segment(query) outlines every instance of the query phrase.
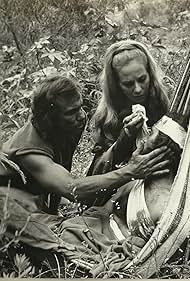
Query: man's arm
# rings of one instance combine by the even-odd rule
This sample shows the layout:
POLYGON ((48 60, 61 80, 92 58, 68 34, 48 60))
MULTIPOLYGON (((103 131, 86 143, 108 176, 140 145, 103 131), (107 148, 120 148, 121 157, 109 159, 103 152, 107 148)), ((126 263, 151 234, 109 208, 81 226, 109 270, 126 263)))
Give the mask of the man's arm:
POLYGON ((78 199, 86 197, 90 194, 94 192, 99 191, 102 189, 110 189, 117 188, 128 182, 133 178, 143 178, 153 174, 161 174, 169 172, 169 170, 165 168, 169 161, 167 160, 163 160, 167 152, 167 147, 161 147, 147 154, 143 155, 140 154, 140 148, 137 149, 133 154, 129 162, 126 166, 108 173, 101 175, 96 175, 78 179, 73 178, 71 174, 63 167, 60 165, 55 163, 53 160, 46 156, 33 154, 28 154, 24 156, 20 156, 19 163, 24 169, 28 171, 31 176, 48 192, 56 193, 69 199, 73 201, 76 195, 78 199))

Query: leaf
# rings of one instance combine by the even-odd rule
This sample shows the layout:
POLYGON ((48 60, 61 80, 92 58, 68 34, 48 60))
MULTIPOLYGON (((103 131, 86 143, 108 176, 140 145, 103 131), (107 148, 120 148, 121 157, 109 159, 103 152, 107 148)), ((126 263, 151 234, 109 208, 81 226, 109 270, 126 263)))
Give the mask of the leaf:
POLYGON ((151 45, 157 48, 165 49, 166 51, 166 47, 163 45, 158 43, 154 43, 156 44, 151 45))
POLYGON ((16 254, 14 258, 14 262, 16 269, 17 267, 18 274, 18 278, 26 277, 30 274, 34 272, 34 268, 30 263, 29 258, 26 257, 25 254, 16 254))
POLYGON ((91 60, 95 57, 94 54, 89 54, 91 55, 87 56, 87 59, 90 60, 91 60))
POLYGON ((6 124, 4 127, 4 129, 11 129, 17 127, 14 123, 10 123, 12 124, 6 124))
POLYGON ((64 63, 63 56, 62 58, 62 53, 60 52, 55 52, 54 54, 55 58, 61 62, 62 63, 64 63))
POLYGON ((15 112, 20 115, 21 115, 28 112, 30 109, 28 108, 22 108, 20 109, 19 109, 15 112))
POLYGON ((35 48, 40 49, 44 46, 39 42, 35 42, 34 45, 35 43, 35 48))
POLYGON ((50 38, 50 36, 46 36, 42 38, 39 40, 41 43, 45 43, 43 42, 47 43, 46 42, 50 43, 48 39, 50 38))
POLYGON ((83 54, 84 53, 89 49, 89 48, 88 44, 84 43, 86 44, 81 45, 81 48, 79 52, 83 54))
POLYGON ((31 270, 33 273, 33 268, 34 267, 30 266, 24 270, 18 277, 19 278, 28 277, 29 273, 31 273, 31 270))
POLYGON ((16 276, 15 277, 16 273, 17 272, 11 272, 9 275, 7 272, 7 275, 4 271, 3 273, 3 278, 15 278, 16 276))
POLYGON ((49 56, 49 52, 45 52, 47 53, 43 53, 41 56, 41 58, 43 58, 49 56))
POLYGON ((5 79, 1 82, 1 85, 3 85, 7 83, 8 81, 10 83, 14 81, 15 80, 16 80, 20 79, 21 75, 22 74, 16 74, 16 75, 9 77, 5 79))
POLYGON ((54 54, 49 54, 48 57, 53 63, 55 59, 55 58, 54 54))
POLYGON ((7 121, 9 118, 10 117, 6 114, 4 114, 0 113, 0 124, 2 124, 2 123, 7 121))
POLYGON ((24 99, 25 98, 29 98, 33 95, 33 91, 32 90, 28 90, 26 89, 24 90, 19 90, 18 96, 22 96, 18 99, 18 101, 24 99))
POLYGON ((105 16, 105 20, 110 26, 114 28, 119 26, 118 25, 118 24, 111 19, 109 17, 105 16))
POLYGON ((38 71, 32 73, 29 77, 33 79, 35 83, 39 81, 43 76, 44 78, 44 73, 47 77, 48 75, 57 74, 57 69, 53 66, 49 66, 47 67, 42 69, 38 71))
POLYGON ((48 37, 44 37, 42 38, 38 41, 34 42, 34 45, 29 49, 27 53, 33 52, 34 50, 39 49, 37 50, 44 48, 44 45, 46 45, 50 44, 50 41, 48 40, 50 37, 49 35, 48 37))
POLYGON ((175 81, 170 77, 166 75, 165 74, 164 79, 167 79, 171 84, 175 85, 175 81))
POLYGON ((14 263, 18 270, 22 272, 24 270, 29 266, 30 266, 30 263, 28 258, 23 254, 16 254, 14 258, 14 263))
POLYGON ((9 119, 19 130, 20 126, 16 120, 14 119, 9 115, 8 116, 9 119))
POLYGON ((11 53, 17 48, 13 47, 8 47, 7 45, 3 45, 5 46, 2 46, 2 50, 5 54, 5 52, 7 53, 11 53))
POLYGON ((58 60, 62 63, 64 62, 63 59, 64 58, 62 52, 58 51, 55 51, 55 49, 50 49, 52 50, 47 49, 49 50, 45 52, 41 55, 41 58, 47 57, 53 62, 54 62, 56 58, 58 60))

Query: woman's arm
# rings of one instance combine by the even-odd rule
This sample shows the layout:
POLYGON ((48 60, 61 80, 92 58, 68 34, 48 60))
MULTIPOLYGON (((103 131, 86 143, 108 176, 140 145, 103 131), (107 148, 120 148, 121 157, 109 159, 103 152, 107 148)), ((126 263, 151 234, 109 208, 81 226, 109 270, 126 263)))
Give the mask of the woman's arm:
POLYGON ((120 134, 115 142, 111 146, 107 144, 105 135, 102 128, 100 132, 101 137, 95 147, 95 156, 89 170, 87 175, 94 175, 103 174, 110 171, 114 170, 116 165, 118 165, 123 162, 127 163, 132 154, 135 149, 135 143, 137 134, 143 123, 143 120, 142 116, 138 116, 133 113, 125 118, 123 121, 123 127, 121 130, 120 134))

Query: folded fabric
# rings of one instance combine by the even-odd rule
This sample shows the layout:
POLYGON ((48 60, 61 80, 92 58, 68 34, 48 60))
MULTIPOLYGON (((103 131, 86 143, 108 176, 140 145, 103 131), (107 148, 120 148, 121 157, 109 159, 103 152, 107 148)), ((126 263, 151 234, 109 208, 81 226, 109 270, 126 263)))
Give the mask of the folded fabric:
POLYGON ((131 233, 141 237, 147 241, 150 237, 155 229, 155 225, 151 218, 149 211, 146 204, 144 192, 144 180, 137 180, 129 194, 127 206, 127 224, 131 233))

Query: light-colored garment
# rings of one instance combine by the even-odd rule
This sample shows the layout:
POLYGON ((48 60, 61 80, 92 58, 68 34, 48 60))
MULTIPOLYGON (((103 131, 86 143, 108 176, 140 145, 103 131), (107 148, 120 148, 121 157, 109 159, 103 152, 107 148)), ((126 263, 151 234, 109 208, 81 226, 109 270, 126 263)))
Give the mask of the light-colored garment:
POLYGON ((121 241, 125 239, 125 237, 122 232, 118 224, 114 218, 113 214, 111 217, 110 215, 110 219, 109 223, 110 227, 114 233, 114 234, 118 240, 119 241, 121 241))
POLYGON ((146 240, 148 240, 153 232, 155 227, 155 225, 151 218, 149 211, 146 204, 144 192, 144 181, 142 180, 138 180, 132 189, 130 193, 128 198, 127 211, 126 215, 127 217, 127 222, 129 229, 131 233, 139 236, 146 240))
POLYGON ((126 220, 127 224, 124 233, 121 229, 121 223, 118 223, 113 214, 110 218, 109 225, 118 241, 121 241, 126 238, 126 236, 134 235, 142 238, 147 241, 150 237, 155 229, 155 225, 151 217, 145 200, 144 187, 144 181, 142 180, 138 180, 134 182, 134 185, 132 189, 129 194, 127 206, 126 211, 126 220))
POLYGON ((176 122, 167 116, 165 115, 153 126, 163 133, 170 137, 174 142, 178 144, 181 149, 183 149, 185 142, 186 136, 187 134, 184 128, 176 122))

